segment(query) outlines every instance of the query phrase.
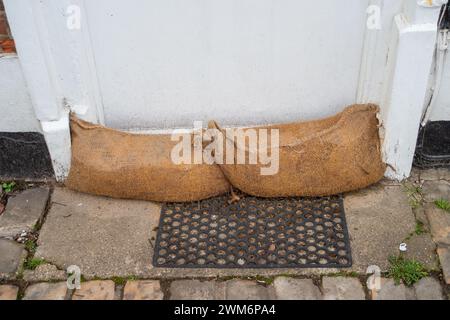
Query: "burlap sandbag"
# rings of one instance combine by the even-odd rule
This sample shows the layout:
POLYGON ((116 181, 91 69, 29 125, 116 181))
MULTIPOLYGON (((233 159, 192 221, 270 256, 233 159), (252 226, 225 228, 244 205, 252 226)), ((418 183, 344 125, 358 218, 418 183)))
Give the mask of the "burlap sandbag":
MULTIPOLYGON (((274 175, 261 175, 261 165, 224 164, 220 166, 231 184, 244 192, 254 196, 269 197, 300 196, 322 196, 342 193, 365 187, 378 181, 384 176, 385 166, 381 159, 380 142, 378 132, 378 121, 376 115, 379 108, 375 105, 354 105, 347 108, 338 115, 322 120, 306 122, 258 127, 252 129, 273 129, 279 129, 279 172, 274 175)), ((250 152, 258 152, 250 149, 248 145, 242 146, 248 160, 250 152)), ((212 121, 209 127, 215 127, 226 133, 212 121)), ((239 149, 239 145, 234 146, 239 149)))
POLYGON ((229 185, 218 166, 202 164, 192 165, 175 165, 171 159, 171 150, 177 142, 171 141, 171 135, 150 135, 132 134, 114 130, 86 122, 71 116, 72 153, 71 169, 65 185, 71 189, 82 192, 119 198, 159 201, 181 202, 194 201, 219 195, 229 191, 229 185))

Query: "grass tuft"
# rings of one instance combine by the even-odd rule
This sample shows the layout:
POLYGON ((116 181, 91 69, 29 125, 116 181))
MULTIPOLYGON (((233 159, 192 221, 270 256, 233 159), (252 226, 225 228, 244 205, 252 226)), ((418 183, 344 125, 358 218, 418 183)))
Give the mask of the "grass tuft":
POLYGON ((450 202, 447 200, 443 199, 439 199, 434 202, 437 208, 444 210, 448 212, 450 212, 450 202))
POLYGON ((47 262, 43 259, 39 258, 31 258, 25 262, 24 267, 27 270, 35 270, 38 266, 46 263, 47 262))
POLYGON ((7 193, 9 193, 13 191, 16 185, 16 183, 14 182, 3 182, 1 185, 3 191, 7 193))
POLYGON ((427 233, 427 232, 424 225, 421 221, 417 221, 416 223, 415 232, 414 230, 415 235, 421 235, 427 233))
POLYGON ((406 259, 402 256, 398 257, 393 256, 389 258, 390 265, 389 274, 388 272, 389 277, 392 277, 397 285, 401 282, 408 286, 412 285, 428 275, 424 266, 419 262, 413 259, 413 260, 406 259))
POLYGON ((34 253, 36 250, 37 246, 36 242, 30 239, 25 242, 25 246, 26 250, 30 253, 34 253))
POLYGON ((113 277, 111 280, 117 285, 125 285, 125 284, 127 281, 127 279, 122 277, 113 277))
POLYGON ((423 201, 423 192, 421 187, 413 184, 409 184, 405 183, 404 185, 404 189, 408 197, 410 204, 413 209, 417 209, 418 208, 422 205, 423 201))

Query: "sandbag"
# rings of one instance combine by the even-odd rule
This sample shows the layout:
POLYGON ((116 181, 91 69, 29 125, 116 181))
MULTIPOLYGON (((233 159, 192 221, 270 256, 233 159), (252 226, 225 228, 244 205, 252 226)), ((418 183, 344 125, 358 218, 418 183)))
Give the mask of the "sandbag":
POLYGON ((66 181, 66 186, 71 189, 82 192, 119 198, 138 199, 156 201, 180 202, 195 201, 219 195, 228 192, 230 186, 218 166, 203 164, 174 164, 171 158, 171 150, 178 143, 171 140, 171 136, 161 134, 149 135, 133 134, 115 130, 83 121, 71 115, 72 160, 69 175, 66 181))
MULTIPOLYGON (((377 115, 378 108, 375 104, 349 106, 341 113, 332 117, 315 121, 257 127, 242 130, 267 129, 270 141, 270 129, 279 129, 279 169, 277 174, 271 175, 261 175, 261 167, 267 167, 261 164, 231 164, 227 163, 219 164, 222 170, 232 185, 244 192, 254 196, 267 197, 306 196, 323 196, 337 194, 366 187, 380 180, 383 176, 386 168, 381 157, 377 115)), ((240 146, 235 144, 238 149, 245 152, 246 159, 258 151, 245 144, 240 146)), ((225 137, 225 131, 213 122, 209 126, 221 130, 225 137)))

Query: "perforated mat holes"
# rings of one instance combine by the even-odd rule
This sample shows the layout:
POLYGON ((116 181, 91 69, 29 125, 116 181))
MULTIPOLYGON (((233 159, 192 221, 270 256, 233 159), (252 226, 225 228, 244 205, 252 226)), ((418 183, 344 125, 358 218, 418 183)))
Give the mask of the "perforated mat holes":
POLYGON ((227 204, 228 197, 224 196, 188 204, 174 203, 163 204, 154 257, 154 265, 158 267, 187 268, 295 268, 318 267, 342 268, 351 266, 351 255, 343 205, 341 197, 264 199, 247 196, 234 204, 227 204))

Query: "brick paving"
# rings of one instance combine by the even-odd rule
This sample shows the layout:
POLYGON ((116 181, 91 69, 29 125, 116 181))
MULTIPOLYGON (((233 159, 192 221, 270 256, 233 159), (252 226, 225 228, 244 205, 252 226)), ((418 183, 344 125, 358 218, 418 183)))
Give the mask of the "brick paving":
POLYGON ((39 283, 31 285, 26 289, 25 294, 23 300, 65 300, 67 293, 67 285, 65 282, 53 283, 49 283, 43 282, 45 283, 39 283))
MULTIPOLYGON (((23 300, 113 300, 117 298, 125 300, 160 300, 164 299, 179 300, 314 300, 363 300, 367 298, 379 300, 443 300, 444 296, 441 283, 437 280, 430 277, 422 279, 412 287, 407 287, 402 284, 396 285, 392 279, 383 278, 381 290, 373 294, 366 291, 360 279, 351 277, 325 277, 317 282, 310 279, 283 277, 276 277, 272 283, 262 283, 255 280, 236 279, 228 280, 176 280, 168 284, 168 294, 164 294, 159 280, 133 280, 126 282, 125 286, 116 284, 110 280, 95 280, 81 283, 81 288, 76 290, 71 295, 65 282, 52 283, 48 282, 33 284, 27 286, 23 300), (115 294, 119 289, 119 295, 115 294)), ((15 300, 20 289, 13 285, 0 285, 0 300, 15 300)))
POLYGON ((345 270, 325 269, 176 269, 154 268, 151 263, 154 239, 159 218, 159 205, 149 202, 111 199, 75 193, 59 187, 54 188, 50 207, 46 206, 50 191, 46 188, 28 189, 9 201, 4 214, 0 218, 0 300, 24 299, 29 300, 119 300, 156 300, 169 299, 264 300, 288 299, 301 300, 436 300, 449 299, 450 279, 450 213, 437 207, 434 202, 441 199, 450 200, 450 170, 415 171, 413 181, 417 190, 421 190, 421 201, 412 205, 409 192, 403 184, 385 181, 367 189, 345 195, 344 201, 348 222, 354 261, 353 267, 345 270), (388 256, 399 253, 398 246, 403 240, 409 245, 405 257, 421 262, 432 273, 413 285, 396 284, 393 279, 386 277, 389 266, 388 256), (69 265, 78 265, 85 279, 79 289, 69 290, 65 281, 67 277, 65 270, 69 265), (380 266, 383 276, 380 289, 368 290, 366 269, 370 264, 380 266), (14 241, 23 230, 39 232, 36 247, 14 241), (34 230, 44 218, 45 222, 40 230, 34 230))

